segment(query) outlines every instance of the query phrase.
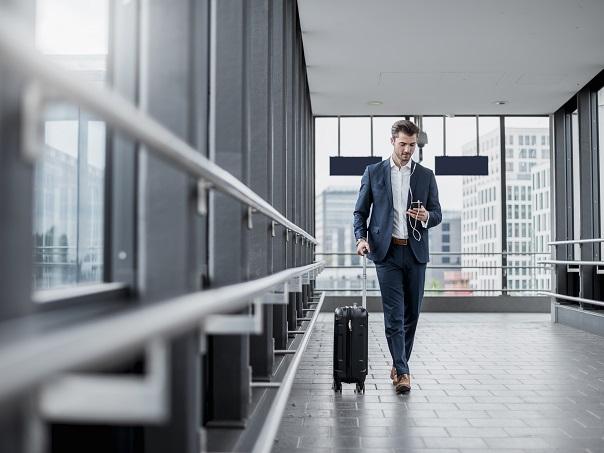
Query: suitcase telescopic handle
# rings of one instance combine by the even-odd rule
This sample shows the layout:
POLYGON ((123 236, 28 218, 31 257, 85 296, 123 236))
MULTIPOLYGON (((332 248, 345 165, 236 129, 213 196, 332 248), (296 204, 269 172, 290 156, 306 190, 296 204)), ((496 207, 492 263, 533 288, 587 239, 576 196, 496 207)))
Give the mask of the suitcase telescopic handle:
POLYGON ((367 263, 367 259, 366 254, 363 254, 363 269, 362 290, 362 307, 366 309, 366 302, 367 282, 367 273, 366 269, 367 263))

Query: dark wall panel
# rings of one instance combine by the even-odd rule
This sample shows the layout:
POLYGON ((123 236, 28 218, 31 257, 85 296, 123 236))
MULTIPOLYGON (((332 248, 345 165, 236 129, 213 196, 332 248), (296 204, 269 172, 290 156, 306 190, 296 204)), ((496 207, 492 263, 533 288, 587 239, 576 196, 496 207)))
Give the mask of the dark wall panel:
MULTIPOLYGON (((272 146, 270 138, 270 33, 270 0, 249 0, 248 2, 246 59, 247 65, 246 75, 248 100, 246 106, 247 124, 247 170, 246 178, 249 187, 266 200, 271 199, 270 186, 271 175, 269 169, 272 146)), ((271 256, 272 239, 269 219, 263 215, 254 215, 252 219, 252 228, 248 233, 249 255, 247 265, 247 279, 255 279, 268 275, 271 256)), ((273 310, 271 306, 263 306, 263 334, 250 336, 250 356, 254 380, 270 380, 273 364, 273 310)))
MULTIPOLYGON (((271 0, 271 26, 270 95, 271 144, 272 158, 270 172, 272 204, 280 212, 285 215, 286 211, 287 181, 287 168, 285 118, 285 68, 284 63, 285 29, 284 2, 280 0, 271 0)), ((286 268, 286 247, 285 230, 280 226, 275 226, 275 235, 272 239, 272 273, 277 272, 286 268)), ((273 333, 276 349, 285 349, 287 345, 287 308, 282 305, 274 305, 273 310, 274 324, 273 333)))
MULTIPOLYGON (((205 153, 205 140, 199 134, 198 123, 208 121, 204 110, 198 110, 194 104, 199 87, 196 81, 205 79, 204 64, 194 64, 205 55, 195 53, 201 44, 207 46, 207 40, 197 34, 201 30, 207 30, 209 12, 205 3, 192 0, 153 0, 141 3, 143 18, 141 28, 141 51, 145 57, 141 59, 140 78, 141 107, 179 137, 205 153)), ((197 266, 203 260, 199 246, 199 233, 190 227, 198 222, 197 203, 193 196, 197 182, 180 170, 151 155, 141 154, 139 162, 139 281, 142 299, 149 302, 200 289, 198 276, 202 272, 197 266)), ((180 337, 171 347, 171 381, 170 420, 166 425, 146 428, 146 452, 178 451, 194 453, 199 451, 199 428, 201 424, 200 403, 201 395, 199 390, 201 378, 198 335, 194 332, 180 337)))
MULTIPOLYGON (((246 120, 247 88, 243 82, 246 72, 246 43, 248 4, 243 0, 216 0, 211 3, 212 13, 212 58, 216 65, 212 69, 210 88, 210 158, 237 178, 245 181, 247 134, 246 120)), ((208 414, 206 418, 208 424, 242 426, 246 420, 249 401, 249 335, 224 335, 209 337, 208 348, 209 379, 206 396, 208 414)), ((216 287, 241 282, 246 278, 248 254, 246 207, 229 197, 218 192, 213 192, 210 198, 209 251, 209 276, 211 286, 216 287)))

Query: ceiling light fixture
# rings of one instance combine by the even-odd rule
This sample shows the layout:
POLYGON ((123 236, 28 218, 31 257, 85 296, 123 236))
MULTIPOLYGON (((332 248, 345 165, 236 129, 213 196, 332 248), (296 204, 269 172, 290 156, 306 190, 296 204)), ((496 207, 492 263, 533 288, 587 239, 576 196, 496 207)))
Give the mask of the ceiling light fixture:
POLYGON ((507 104, 507 101, 503 100, 499 100, 492 102, 497 105, 503 105, 507 104))
POLYGON ((383 103, 382 101, 375 100, 367 102, 368 105, 373 106, 378 106, 383 105, 383 103))

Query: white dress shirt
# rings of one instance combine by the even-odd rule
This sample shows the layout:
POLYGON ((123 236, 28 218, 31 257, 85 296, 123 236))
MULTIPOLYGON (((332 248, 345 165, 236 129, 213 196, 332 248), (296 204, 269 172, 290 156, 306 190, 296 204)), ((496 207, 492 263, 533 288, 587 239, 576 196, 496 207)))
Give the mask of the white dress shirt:
MULTIPOLYGON (((404 167, 399 168, 390 157, 392 196, 393 194, 393 237, 400 239, 409 239, 407 217, 407 204, 409 195, 411 171, 411 158, 404 167)), ((426 222, 421 222, 425 229, 427 227, 427 219, 426 222)), ((414 222, 414 219, 409 220, 414 222)))

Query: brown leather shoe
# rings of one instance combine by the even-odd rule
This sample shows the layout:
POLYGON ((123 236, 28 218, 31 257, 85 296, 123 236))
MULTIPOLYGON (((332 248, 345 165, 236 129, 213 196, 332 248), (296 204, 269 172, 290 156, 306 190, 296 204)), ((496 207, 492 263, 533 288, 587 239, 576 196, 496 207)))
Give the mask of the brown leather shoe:
POLYGON ((408 374, 403 374, 397 377, 396 386, 396 392, 399 393, 404 393, 409 392, 411 388, 411 384, 410 375, 408 374))
POLYGON ((396 385, 397 379, 397 375, 396 368, 392 366, 390 374, 390 379, 392 380, 392 384, 395 385, 396 385))

